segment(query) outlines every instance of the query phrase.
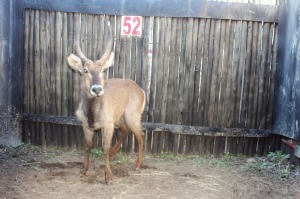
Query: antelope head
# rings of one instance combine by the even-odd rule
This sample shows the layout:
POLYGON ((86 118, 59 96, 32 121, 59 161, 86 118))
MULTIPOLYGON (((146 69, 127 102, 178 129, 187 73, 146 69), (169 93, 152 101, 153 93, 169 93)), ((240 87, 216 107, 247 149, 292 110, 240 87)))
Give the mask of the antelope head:
POLYGON ((83 88, 86 93, 90 98, 94 97, 98 97, 104 94, 104 70, 108 68, 113 65, 114 57, 114 52, 112 52, 113 41, 112 37, 112 33, 110 23, 108 23, 108 39, 105 51, 103 55, 99 60, 93 61, 88 59, 83 53, 80 47, 79 34, 80 36, 80 23, 78 29, 79 29, 75 35, 74 47, 76 55, 70 54, 67 59, 68 63, 71 68, 80 72, 83 79, 83 88))

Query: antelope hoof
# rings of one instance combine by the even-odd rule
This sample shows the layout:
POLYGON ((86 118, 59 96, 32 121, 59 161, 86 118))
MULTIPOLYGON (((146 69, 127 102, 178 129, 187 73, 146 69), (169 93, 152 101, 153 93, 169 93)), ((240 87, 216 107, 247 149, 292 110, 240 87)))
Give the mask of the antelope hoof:
POLYGON ((112 181, 112 173, 110 172, 105 172, 105 181, 107 185, 110 185, 112 181))
POLYGON ((81 175, 81 177, 86 176, 87 169, 84 168, 80 173, 81 175))
POLYGON ((135 170, 139 170, 141 168, 142 162, 136 162, 135 166, 135 170))

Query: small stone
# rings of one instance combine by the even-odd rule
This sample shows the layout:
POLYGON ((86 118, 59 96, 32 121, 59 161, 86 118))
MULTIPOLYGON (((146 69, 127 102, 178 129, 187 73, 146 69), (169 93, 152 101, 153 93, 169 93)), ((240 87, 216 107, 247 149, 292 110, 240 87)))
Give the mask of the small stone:
POLYGON ((248 160, 247 158, 247 163, 250 163, 248 164, 252 163, 256 163, 256 159, 254 158, 249 158, 248 160))

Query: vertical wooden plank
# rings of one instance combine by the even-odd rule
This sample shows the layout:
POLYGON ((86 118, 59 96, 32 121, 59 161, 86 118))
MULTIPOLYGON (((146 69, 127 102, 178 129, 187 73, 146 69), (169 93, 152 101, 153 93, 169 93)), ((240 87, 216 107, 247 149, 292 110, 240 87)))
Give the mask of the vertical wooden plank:
MULTIPOLYGON (((135 81, 136 81, 138 85, 142 86, 142 75, 143 67, 142 69, 143 53, 144 48, 143 45, 144 45, 143 42, 144 38, 138 37, 136 40, 136 52, 135 69, 135 81)), ((145 51, 148 52, 148 51, 149 50, 145 51)))
POLYGON ((153 135, 152 146, 152 151, 151 149, 152 153, 158 153, 159 138, 159 133, 161 132, 157 132, 153 131, 153 135))
MULTIPOLYGON (((175 45, 175 52, 174 63, 173 68, 174 66, 173 85, 172 84, 173 89, 173 93, 172 108, 170 112, 171 119, 171 123, 174 124, 178 124, 178 122, 177 118, 179 117, 178 106, 179 87, 180 82, 179 81, 179 75, 180 67, 181 67, 179 62, 180 58, 180 49, 182 33, 182 18, 177 18, 176 23, 174 21, 174 26, 176 26, 176 30, 175 45)), ((176 136, 176 140, 173 141, 177 141, 179 138, 177 134, 176 136)), ((177 147, 176 151, 178 149, 177 147)))
POLYGON ((205 153, 205 137, 206 136, 202 135, 200 137, 199 149, 199 153, 202 155, 206 154, 205 153))
POLYGON ((253 128, 258 128, 260 123, 259 110, 260 112, 259 106, 260 90, 259 85, 260 77, 261 71, 260 73, 261 59, 261 55, 262 39, 262 29, 263 25, 264 24, 260 23, 258 25, 258 35, 257 46, 259 50, 255 53, 257 53, 256 59, 258 60, 256 61, 257 67, 257 72, 255 84, 255 96, 253 110, 253 117, 252 115, 253 121, 253 128))
MULTIPOLYGON (((89 38, 92 40, 91 51, 91 58, 92 60, 96 60, 98 59, 97 54, 98 35, 97 29, 99 25, 99 15, 93 15, 91 16, 92 24, 92 38, 89 38)), ((112 30, 114 27, 115 26, 112 26, 112 30)))
MULTIPOLYGON (((29 48, 30 44, 30 10, 26 9, 25 8, 24 15, 24 52, 23 60, 24 58, 23 64, 24 62, 23 72, 23 76, 22 80, 23 80, 22 94, 23 98, 23 102, 22 107, 23 113, 29 113, 29 81, 29 76, 30 64, 29 59, 30 53, 29 48)), ((23 122, 23 126, 22 139, 23 142, 28 143, 29 141, 29 127, 28 122, 23 122)))
POLYGON ((196 50, 197 49, 195 60, 195 65, 194 84, 194 93, 192 117, 192 125, 198 126, 199 124, 200 126, 200 113, 199 99, 201 95, 200 87, 201 85, 201 72, 203 56, 204 36, 205 24, 205 20, 201 19, 199 19, 198 24, 197 44, 196 50))
POLYGON ((209 94, 207 88, 209 88, 208 83, 207 84, 209 77, 209 67, 210 69, 209 60, 209 53, 210 39, 211 25, 211 21, 210 19, 206 19, 205 34, 205 42, 203 52, 204 50, 203 64, 202 68, 201 85, 200 91, 202 94, 201 93, 200 103, 199 103, 201 108, 200 111, 200 116, 201 114, 200 121, 201 121, 200 125, 206 126, 208 125, 207 118, 207 107, 208 109, 207 102, 208 104, 207 99, 209 98, 209 94))
POLYGON ((178 146, 179 139, 179 135, 177 134, 175 134, 173 138, 173 152, 176 156, 179 152, 179 144, 178 146))
POLYGON ((205 105, 206 109, 205 110, 205 125, 208 126, 212 126, 212 124, 211 124, 213 112, 210 112, 211 107, 214 105, 213 102, 214 99, 213 98, 212 93, 214 96, 214 92, 212 92, 214 88, 212 80, 213 79, 215 78, 213 61, 214 61, 214 40, 216 36, 216 32, 214 31, 219 31, 215 29, 216 21, 215 19, 211 20, 210 33, 208 52, 208 67, 207 78, 206 82, 207 81, 205 105))
POLYGON ((235 25, 235 39, 233 48, 232 67, 231 86, 232 90, 231 93, 232 97, 232 101, 230 105, 230 113, 228 117, 230 127, 236 127, 237 125, 238 120, 238 116, 239 110, 238 112, 239 104, 238 90, 240 86, 239 84, 238 86, 238 81, 240 53, 241 49, 240 50, 241 41, 242 23, 241 21, 237 21, 235 25))
POLYGON ((212 53, 214 54, 211 54, 212 58, 211 67, 211 75, 208 77, 211 77, 210 82, 210 90, 209 109, 208 107, 209 112, 208 117, 209 115, 208 121, 208 125, 211 127, 216 127, 218 102, 219 92, 218 94, 219 88, 218 81, 220 77, 217 77, 220 75, 219 70, 220 65, 219 67, 220 49, 219 51, 220 45, 221 24, 221 20, 216 20, 215 23, 214 31, 213 46, 212 53))
POLYGON ((87 37, 85 38, 87 38, 86 43, 86 49, 85 54, 88 59, 92 59, 92 54, 93 54, 92 52, 93 44, 95 41, 94 42, 93 29, 93 15, 88 14, 87 16, 86 14, 86 33, 87 37))
POLYGON ((125 62, 124 65, 124 74, 123 78, 128 79, 130 78, 132 68, 131 67, 131 58, 132 54, 130 53, 131 51, 132 45, 136 45, 132 43, 133 38, 126 38, 125 41, 125 45, 124 54, 123 54, 125 62))
POLYGON ((116 30, 115 47, 115 55, 114 72, 114 77, 121 77, 121 75, 119 69, 120 65, 121 43, 122 39, 120 35, 121 20, 121 16, 117 16, 116 18, 116 22, 115 27, 116 25, 116 30))
POLYGON ((256 95, 255 88, 256 90, 257 68, 257 51, 259 51, 258 46, 258 22, 253 22, 252 31, 252 48, 251 59, 250 84, 249 94, 248 113, 247 120, 248 128, 255 128, 255 120, 253 119, 254 115, 254 111, 256 103, 254 102, 257 100, 256 95))
POLYGON ((237 155, 237 147, 238 143, 237 142, 238 138, 236 137, 228 137, 227 140, 227 145, 229 153, 234 154, 232 155, 237 155))
MULTIPOLYGON (((46 31, 45 32, 45 39, 46 45, 45 43, 46 50, 45 54, 46 54, 45 60, 46 58, 45 69, 46 73, 45 78, 45 88, 43 88, 49 92, 45 92, 46 96, 45 97, 45 104, 47 104, 46 111, 47 114, 51 114, 52 109, 53 105, 52 104, 52 100, 50 101, 52 93, 51 86, 51 74, 52 60, 53 60, 51 52, 51 31, 46 31)), ((47 146, 52 144, 51 127, 51 125, 49 124, 45 124, 45 134, 46 144, 47 146)), ((47 30, 46 27, 49 28, 53 28, 53 24, 51 20, 51 12, 49 11, 46 12, 45 25, 45 29, 47 30)))
MULTIPOLYGON (((34 80, 34 86, 33 84, 34 94, 34 112, 32 113, 39 114, 40 112, 40 102, 39 100, 41 96, 41 90, 40 85, 41 81, 40 76, 41 67, 40 60, 40 31, 39 33, 40 28, 39 24, 40 16, 40 11, 35 9, 34 13, 35 17, 34 18, 34 45, 34 72, 33 76, 34 80)), ((35 133, 35 139, 34 139, 36 144, 39 145, 41 144, 40 124, 38 123, 33 123, 34 127, 33 126, 35 133)))
POLYGON ((228 54, 228 64, 224 66, 224 71, 226 71, 227 75, 226 87, 225 92, 225 96, 223 108, 222 113, 223 113, 222 122, 222 126, 227 127, 231 127, 232 125, 232 119, 233 115, 231 105, 234 100, 233 99, 233 89, 232 91, 233 80, 235 77, 233 71, 233 58, 234 40, 235 42, 234 34, 236 25, 236 21, 229 21, 228 28, 228 34, 229 38, 228 45, 229 43, 228 54))
POLYGON ((151 122, 155 121, 154 120, 154 112, 156 107, 155 106, 156 90, 157 86, 156 84, 157 80, 156 82, 157 77, 156 76, 157 72, 158 52, 159 35, 159 31, 158 26, 159 28, 159 22, 157 17, 154 18, 153 31, 153 47, 152 62, 151 81, 149 101, 149 111, 148 120, 151 122))
POLYGON ((213 153, 214 157, 218 157, 223 154, 225 153, 225 147, 226 137, 221 136, 217 136, 216 135, 214 144, 213 153))
MULTIPOLYGON (((167 103, 169 92, 168 90, 169 86, 169 79, 170 75, 169 74, 172 67, 175 67, 169 64, 170 60, 170 51, 169 47, 171 42, 172 18, 168 17, 170 18, 165 18, 164 27, 162 27, 165 31, 164 36, 165 34, 165 37, 163 41, 164 43, 163 53, 162 60, 162 68, 163 66, 162 75, 163 75, 161 81, 162 86, 161 91, 162 96, 161 97, 161 109, 160 122, 162 123, 166 123, 166 121, 169 116, 167 107, 167 103)), ((160 139, 161 140, 160 145, 159 151, 167 151, 168 144, 164 144, 169 141, 168 137, 170 133, 164 132, 162 132, 160 139)), ((171 137, 170 141, 173 138, 171 137)))
POLYGON ((133 37, 131 40, 131 46, 128 52, 127 51, 128 55, 130 53, 131 55, 130 60, 131 58, 130 63, 126 63, 129 64, 130 64, 130 66, 126 65, 126 68, 130 67, 130 71, 129 71, 130 73, 129 78, 135 81, 136 79, 137 74, 138 76, 137 71, 137 67, 141 67, 139 66, 137 66, 137 38, 133 37))
MULTIPOLYGON (((272 85, 274 80, 274 67, 276 67, 276 63, 275 65, 273 59, 273 54, 274 28, 274 24, 269 23, 268 37, 268 41, 264 41, 267 42, 267 55, 265 81, 264 89, 265 93, 263 101, 264 101, 263 110, 263 121, 264 123, 263 128, 265 129, 269 127, 271 122, 269 114, 269 110, 270 104, 273 104, 274 91, 274 85, 272 89, 272 85)), ((263 30, 266 31, 268 30, 263 30)))
MULTIPOLYGON (((186 23, 187 23, 186 27, 184 27, 185 35, 185 43, 183 47, 182 45, 183 53, 183 65, 184 73, 182 81, 182 86, 183 84, 182 90, 182 94, 181 94, 183 97, 181 103, 182 103, 181 107, 182 117, 182 124, 187 125, 189 125, 189 108, 191 104, 189 104, 189 100, 193 95, 191 86, 190 81, 190 75, 194 69, 193 70, 192 61, 192 57, 193 35, 194 31, 193 30, 193 26, 194 21, 193 18, 189 18, 186 23)), ((186 136, 187 139, 190 136, 186 136)))
POLYGON ((267 65, 267 56, 268 52, 267 51, 268 49, 270 24, 269 23, 265 23, 263 24, 262 43, 261 62, 259 74, 259 90, 258 109, 258 123, 259 121, 257 128, 265 128, 266 124, 266 113, 267 111, 265 106, 264 108, 264 101, 266 100, 268 93, 266 89, 265 85, 267 81, 266 77, 268 76, 267 65))
POLYGON ((169 65, 170 53, 169 48, 171 40, 171 18, 165 18, 164 23, 164 27, 161 27, 164 29, 165 33, 164 32, 165 37, 164 38, 162 37, 164 44, 163 51, 161 55, 163 55, 162 58, 162 77, 161 81, 162 87, 161 94, 161 118, 160 122, 164 123, 166 122, 167 112, 167 105, 168 91, 169 77, 169 73, 170 67, 174 67, 169 65))
POLYGON ((185 153, 186 141, 186 135, 181 134, 179 138, 179 144, 178 153, 183 154, 185 153))
POLYGON ((240 117, 241 109, 240 111, 241 104, 243 85, 244 72, 245 62, 245 56, 244 58, 245 52, 245 48, 246 44, 245 40, 247 31, 246 30, 246 23, 248 22, 243 21, 239 21, 237 27, 236 32, 237 30, 236 39, 236 52, 235 50, 236 56, 236 64, 235 66, 237 71, 236 72, 235 88, 234 115, 233 121, 234 126, 232 127, 240 127, 240 117))
POLYGON ((247 154, 248 156, 252 156, 256 154, 257 146, 258 142, 258 138, 251 138, 249 144, 248 152, 247 154))
POLYGON ((151 33, 150 32, 150 17, 145 17, 144 20, 145 18, 143 25, 143 37, 142 44, 143 46, 141 58, 142 59, 141 64, 141 71, 142 69, 141 76, 141 86, 144 91, 145 91, 146 97, 146 106, 144 110, 143 119, 141 120, 146 121, 147 121, 147 114, 145 114, 149 107, 148 108, 149 100, 148 98, 149 94, 148 86, 149 82, 149 70, 150 66, 149 61, 149 37, 151 33))
POLYGON ((223 53, 220 53, 222 62, 220 65, 221 67, 221 73, 220 88, 219 95, 220 97, 218 105, 217 126, 221 127, 225 127, 226 126, 223 122, 223 117, 226 116, 226 112, 223 112, 225 108, 226 92, 228 78, 229 66, 229 61, 228 63, 229 57, 229 49, 230 43, 229 45, 231 35, 230 34, 231 20, 222 20, 222 25, 221 42, 221 46, 220 51, 223 53))
POLYGON ((213 136, 205 136, 205 154, 213 154, 214 145, 215 137, 213 136))
POLYGON ((270 86, 269 91, 270 89, 270 100, 268 106, 267 126, 267 129, 269 129, 272 127, 272 123, 273 105, 275 94, 275 89, 274 89, 276 82, 275 73, 276 75, 276 65, 277 67, 276 61, 277 57, 277 53, 278 29, 278 25, 274 24, 273 29, 274 27, 273 39, 272 52, 271 69, 270 86))
MULTIPOLYGON (((168 81, 167 88, 166 111, 167 117, 165 118, 165 122, 171 124, 175 121, 176 115, 174 115, 176 111, 174 107, 176 103, 177 97, 177 93, 175 89, 174 91, 174 87, 177 86, 176 79, 176 71, 178 66, 176 66, 175 59, 176 52, 175 51, 176 47, 177 27, 177 18, 168 18, 168 26, 170 26, 168 30, 168 33, 170 30, 169 41, 170 45, 169 60, 169 66, 168 81)), ((170 132, 167 133, 168 137, 168 143, 169 141, 168 147, 168 151, 173 151, 174 134, 170 132)))
POLYGON ((249 127, 249 125, 247 122, 247 117, 249 110, 248 111, 249 97, 250 84, 251 72, 251 66, 252 46, 252 22, 247 22, 247 37, 245 38, 246 42, 245 59, 244 79, 244 85, 242 97, 242 101, 240 119, 241 127, 249 127))
POLYGON ((175 84, 176 80, 175 71, 177 67, 176 68, 175 61, 175 54, 176 40, 177 18, 171 18, 172 21, 170 25, 171 26, 170 35, 170 44, 169 63, 169 68, 167 90, 167 104, 166 102, 167 117, 165 118, 165 122, 170 124, 172 122, 174 111, 174 106, 176 98, 176 92, 173 87, 175 84))
MULTIPOLYGON (((39 73, 40 79, 40 88, 41 86, 40 93, 39 105, 40 109, 40 114, 46 114, 46 104, 47 106, 46 97, 46 90, 44 89, 46 86, 46 78, 47 74, 46 67, 46 52, 45 45, 46 47, 45 38, 45 11, 40 11, 40 17, 39 21, 40 27, 39 25, 40 38, 39 36, 40 42, 39 40, 40 46, 40 75, 39 73)), ((40 135, 41 135, 40 139, 41 143, 40 144, 44 147, 46 147, 46 138, 45 127, 45 123, 41 123, 40 126, 40 135)))
MULTIPOLYGON (((54 115, 56 111, 55 110, 56 106, 55 93, 55 70, 54 63, 55 65, 54 59, 54 55, 55 51, 54 42, 55 16, 55 12, 50 12, 49 21, 50 30, 49 39, 50 43, 49 44, 49 54, 48 58, 50 73, 50 79, 49 83, 50 89, 49 87, 50 97, 50 109, 49 113, 52 115, 54 115)), ((57 144, 56 139, 57 141, 57 131, 55 130, 54 129, 53 125, 51 124, 48 132, 49 134, 49 145, 53 145, 57 144)))
POLYGON ((196 77, 195 79, 197 61, 196 57, 198 53, 198 43, 197 41, 198 37, 198 33, 199 19, 193 19, 192 23, 189 25, 193 25, 192 28, 192 38, 191 51, 189 56, 191 57, 190 66, 189 80, 188 89, 189 93, 188 94, 188 100, 186 105, 188 109, 186 110, 187 112, 187 119, 186 124, 191 125, 193 124, 193 111, 194 113, 193 107, 198 105, 198 98, 195 98, 195 94, 196 96, 198 91, 196 90, 197 86, 194 84, 198 84, 194 81, 196 81, 196 77))
MULTIPOLYGON (((177 104, 178 102, 177 109, 177 124, 184 124, 184 113, 185 105, 184 101, 187 96, 184 95, 185 89, 185 74, 186 70, 185 59, 185 48, 187 40, 187 31, 188 19, 184 18, 182 20, 182 27, 181 44, 180 49, 179 72, 179 76, 178 99, 177 104)), ((185 137, 180 137, 180 145, 184 144, 185 142, 185 137)), ((185 148, 182 146, 181 149, 185 148)))
POLYGON ((237 140, 237 147, 236 145, 237 149, 237 154, 244 154, 244 150, 245 146, 244 147, 245 143, 245 138, 243 137, 238 137, 236 138, 237 140))
POLYGON ((155 103, 154 118, 154 122, 161 122, 163 118, 161 116, 165 114, 161 112, 166 110, 162 110, 163 104, 163 100, 162 102, 163 96, 163 90, 162 85, 163 87, 164 73, 164 67, 168 67, 163 65, 164 63, 164 53, 165 47, 166 19, 164 18, 160 18, 159 23, 159 41, 157 62, 157 66, 156 81, 157 79, 156 86, 156 94, 155 103))
POLYGON ((266 140, 269 138, 258 138, 258 141, 256 154, 260 156, 261 156, 265 153, 264 152, 265 147, 264 147, 266 144, 266 140))

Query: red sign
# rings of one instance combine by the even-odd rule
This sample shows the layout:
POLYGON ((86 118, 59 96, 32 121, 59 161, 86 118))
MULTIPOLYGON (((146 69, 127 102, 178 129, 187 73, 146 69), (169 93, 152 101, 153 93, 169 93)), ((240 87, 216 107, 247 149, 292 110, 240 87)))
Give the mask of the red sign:
POLYGON ((142 26, 142 17, 138 16, 122 16, 121 25, 121 35, 124 36, 141 36, 142 26))

